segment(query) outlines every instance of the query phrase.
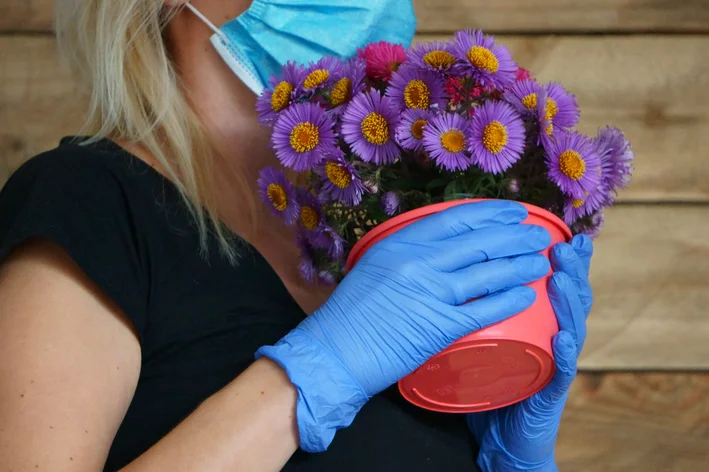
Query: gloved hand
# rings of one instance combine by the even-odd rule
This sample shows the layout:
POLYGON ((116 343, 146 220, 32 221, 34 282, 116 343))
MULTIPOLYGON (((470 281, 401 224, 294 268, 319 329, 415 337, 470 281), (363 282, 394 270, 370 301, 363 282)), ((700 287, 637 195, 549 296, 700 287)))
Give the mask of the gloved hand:
POLYGON ((552 380, 543 390, 526 400, 508 407, 492 411, 468 415, 468 423, 480 446, 478 464, 483 472, 532 471, 546 472, 558 470, 554 460, 554 449, 563 410, 570 386, 576 375, 577 357, 583 346, 586 335, 586 319, 592 306, 593 298, 588 276, 593 247, 591 240, 587 236, 580 235, 573 238, 570 245, 563 243, 555 246, 550 254, 554 271, 548 287, 550 299, 558 320, 560 331, 553 340, 553 348, 556 365, 556 371, 552 380))
POLYGON ((457 206, 414 223, 380 242, 368 250, 324 305, 274 346, 261 348, 256 356, 267 356, 281 365, 299 392, 297 411, 301 448, 313 452, 326 450, 337 429, 348 426, 368 399, 413 371, 458 338, 507 318, 529 307, 535 299, 535 291, 523 285, 540 278, 549 272, 549 260, 536 253, 549 246, 551 240, 547 231, 537 226, 518 224, 527 217, 527 210, 516 202, 488 201, 457 206), (467 300, 479 298, 471 303, 463 305, 467 300))

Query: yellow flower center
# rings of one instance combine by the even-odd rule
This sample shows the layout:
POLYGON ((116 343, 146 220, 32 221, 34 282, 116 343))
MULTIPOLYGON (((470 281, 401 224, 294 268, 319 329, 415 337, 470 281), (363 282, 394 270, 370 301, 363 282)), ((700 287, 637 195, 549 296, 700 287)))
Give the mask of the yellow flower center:
POLYGON ((451 128, 451 129, 441 134, 441 143, 444 148, 449 152, 456 153, 463 151, 465 147, 465 137, 463 133, 459 130, 455 128, 451 128))
POLYGON ((352 94, 352 81, 348 78, 342 78, 335 84, 330 94, 330 101, 332 106, 337 106, 350 101, 352 94))
POLYGON ((289 82, 282 81, 274 88, 271 99, 271 106, 273 111, 278 112, 282 110, 288 106, 294 88, 289 82))
POLYGON ((487 48, 480 46, 474 46, 467 52, 467 57, 471 64, 477 68, 483 70, 493 73, 497 72, 499 68, 499 61, 492 51, 487 48))
POLYGON ((313 208, 308 206, 302 206, 300 212, 300 216, 303 223, 306 228, 311 231, 318 227, 319 223, 319 215, 317 211, 313 208))
POLYGON ((275 209, 282 212, 286 209, 288 202, 287 194, 284 188, 280 185, 275 183, 270 183, 267 188, 267 195, 269 200, 272 204, 275 209))
POLYGON ((319 143, 319 130, 316 126, 309 122, 304 122, 296 125, 291 132, 290 137, 290 143, 292 148, 297 152, 305 152, 312 151, 319 143))
POLYGON ((304 87, 309 89, 317 87, 323 83, 329 78, 330 74, 327 69, 318 69, 311 72, 306 78, 304 82, 304 87))
POLYGON ((482 135, 482 141, 485 148, 490 152, 494 154, 497 154, 503 150, 508 141, 508 136, 506 127, 498 121, 492 121, 484 128, 482 135))
POLYGON ((409 82, 404 91, 404 99, 406 107, 410 108, 425 109, 429 108, 430 96, 430 91, 424 81, 416 79, 409 82))
POLYGON ((549 122, 549 123, 545 131, 550 137, 553 133, 554 129, 553 123, 549 122))
POLYGON ((543 117, 547 120, 550 120, 555 117, 559 110, 558 109, 557 103, 552 99, 551 98, 547 98, 546 102, 545 117, 543 117))
POLYGON ((385 118, 380 114, 375 112, 371 112, 361 121, 361 131, 368 142, 377 145, 383 145, 390 139, 389 126, 385 118))
POLYGON ((586 167, 585 161, 578 152, 569 149, 562 153, 559 159, 559 165, 562 173, 573 180, 577 181, 581 179, 585 173, 586 167))
POLYGON ((410 130, 412 134, 415 139, 420 140, 423 138, 423 129, 426 124, 427 124, 426 120, 422 119, 421 119, 414 121, 411 126, 410 130))
POLYGON ((351 183, 351 176, 349 172, 339 164, 335 162, 328 162, 325 167, 326 175, 329 180, 336 186, 342 189, 349 187, 351 183))
POLYGON ((579 208, 584 204, 584 200, 575 199, 572 203, 574 208, 578 209, 579 208))
POLYGON ((435 68, 440 69, 447 69, 455 64, 455 59, 453 55, 446 51, 436 50, 427 53, 423 57, 423 61, 428 65, 435 68))
POLYGON ((525 108, 531 110, 536 108, 537 106, 537 97, 536 93, 531 93, 527 95, 522 99, 522 103, 525 108))

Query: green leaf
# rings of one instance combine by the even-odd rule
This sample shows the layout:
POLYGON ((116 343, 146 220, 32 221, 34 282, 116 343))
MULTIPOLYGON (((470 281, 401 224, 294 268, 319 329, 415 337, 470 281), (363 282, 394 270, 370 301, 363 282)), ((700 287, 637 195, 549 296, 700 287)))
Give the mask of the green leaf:
POLYGON ((432 180, 426 184, 426 190, 429 191, 446 186, 449 182, 449 179, 439 178, 432 180))
POLYGON ((460 189, 457 181, 453 180, 447 185, 444 191, 444 201, 455 200, 462 189, 460 189))

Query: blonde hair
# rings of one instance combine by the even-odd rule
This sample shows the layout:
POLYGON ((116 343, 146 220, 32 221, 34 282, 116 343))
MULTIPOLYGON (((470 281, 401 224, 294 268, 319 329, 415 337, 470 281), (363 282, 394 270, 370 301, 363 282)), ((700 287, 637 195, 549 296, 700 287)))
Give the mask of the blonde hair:
POLYGON ((200 121, 186 99, 163 38, 164 28, 178 7, 165 7, 161 0, 56 0, 55 27, 61 53, 91 95, 85 131, 92 135, 94 141, 103 137, 126 140, 132 144, 139 144, 153 155, 179 190, 199 229, 202 252, 207 250, 208 234, 213 233, 219 242, 220 251, 234 262, 233 234, 219 222, 211 168, 215 153, 204 132, 200 121))

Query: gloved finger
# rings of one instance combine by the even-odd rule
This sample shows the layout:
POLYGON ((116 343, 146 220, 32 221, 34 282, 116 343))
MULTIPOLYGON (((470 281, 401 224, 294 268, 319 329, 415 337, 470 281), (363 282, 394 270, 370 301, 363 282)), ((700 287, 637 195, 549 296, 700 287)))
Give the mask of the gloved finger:
POLYGON ((593 302, 593 294, 588 277, 588 273, 584 263, 571 245, 566 243, 559 243, 553 247, 550 256, 552 267, 555 272, 561 272, 565 273, 571 278, 575 285, 584 308, 585 317, 589 315, 593 302))
POLYGON ((472 265, 452 273, 442 273, 438 285, 444 295, 441 300, 452 305, 460 305, 472 299, 482 297, 500 291, 527 284, 539 279, 549 273, 550 265, 547 258, 539 254, 533 254, 519 257, 499 259, 472 265))
POLYGON ((563 272, 557 272, 552 275, 548 284, 548 293, 551 304, 555 312, 560 329, 570 334, 575 342, 578 353, 582 351, 586 336, 586 316, 583 305, 578 295, 576 286, 569 276, 563 272))
POLYGON ((491 200, 480 202, 462 204, 424 218, 402 229, 390 237, 397 240, 411 242, 438 241, 476 230, 492 226, 516 224, 525 220, 528 215, 526 208, 520 204, 515 202, 499 200, 491 200))
POLYGON ((580 234, 573 237, 570 244, 579 257, 584 267, 586 274, 590 274, 590 265, 594 250, 594 246, 592 240, 586 235, 580 234))
POLYGON ((533 304, 536 299, 536 292, 530 287, 522 286, 499 292, 492 294, 466 304, 455 307, 468 330, 464 333, 458 333, 462 336, 502 321, 523 311, 533 304))
POLYGON ((516 225, 496 226, 466 233, 443 241, 425 243, 430 249, 426 256, 427 261, 434 267, 443 272, 452 272, 485 261, 535 253, 539 252, 547 248, 551 243, 551 237, 547 229, 534 225, 516 225))
POLYGON ((554 376, 549 384, 540 392, 537 407, 549 410, 553 410, 562 406, 569 388, 576 376, 577 370, 577 361, 578 353, 572 334, 562 330, 553 339, 552 345, 556 367, 554 376))

